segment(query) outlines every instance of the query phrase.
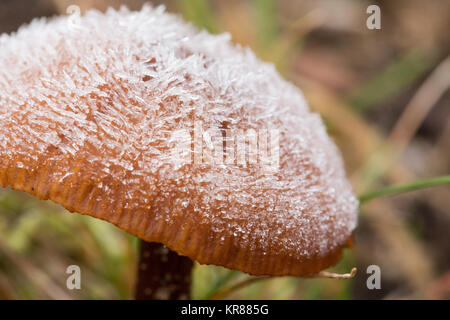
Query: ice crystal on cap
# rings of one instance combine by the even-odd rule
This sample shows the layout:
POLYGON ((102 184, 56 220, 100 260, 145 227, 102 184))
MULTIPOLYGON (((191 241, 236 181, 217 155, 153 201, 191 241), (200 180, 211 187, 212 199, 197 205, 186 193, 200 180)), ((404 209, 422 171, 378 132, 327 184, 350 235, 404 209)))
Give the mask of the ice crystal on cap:
POLYGON ((176 16, 165 12, 163 7, 146 6, 139 12, 109 10, 105 13, 90 11, 78 20, 62 17, 49 20, 39 19, 15 33, 0 37, 0 183, 61 204, 68 209, 106 220, 145 240, 161 242, 181 254, 203 263, 221 265, 255 274, 301 275, 314 273, 336 262, 356 225, 358 203, 346 178, 339 152, 328 136, 319 116, 310 112, 300 91, 279 76, 272 65, 262 62, 248 49, 233 45, 228 34, 214 35, 199 31, 176 16), (279 131, 279 167, 275 173, 264 174, 259 165, 217 165, 189 163, 176 166, 170 163, 170 134, 178 130, 193 129, 197 121, 205 128, 271 130, 279 131))

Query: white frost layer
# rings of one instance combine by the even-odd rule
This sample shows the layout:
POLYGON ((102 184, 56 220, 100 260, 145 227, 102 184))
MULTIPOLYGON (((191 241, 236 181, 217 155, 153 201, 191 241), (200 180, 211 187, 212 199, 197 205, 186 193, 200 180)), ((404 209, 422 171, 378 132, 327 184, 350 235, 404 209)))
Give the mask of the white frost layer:
MULTIPOLYGON (((100 182, 109 175, 126 187, 125 206, 132 207, 138 202, 153 205, 149 199, 160 197, 173 200, 173 205, 183 206, 214 226, 214 232, 230 231, 244 244, 264 250, 280 242, 287 252, 303 256, 322 255, 343 244, 356 226, 358 203, 346 178, 339 152, 328 136, 319 116, 310 112, 300 91, 279 76, 272 65, 259 61, 249 49, 231 45, 229 34, 213 35, 198 31, 177 16, 165 13, 163 7, 154 8, 147 6, 138 12, 108 10, 106 14, 91 10, 78 21, 63 17, 50 20, 38 19, 12 35, 3 35, 0 39, 0 150, 3 155, 12 153, 37 156, 51 145, 61 143, 61 133, 64 137, 63 152, 100 163, 102 170, 94 173, 100 182), (280 169, 276 175, 262 175, 257 168, 213 166, 190 171, 189 166, 176 169, 164 166, 169 155, 167 141, 168 133, 179 129, 192 128, 195 119, 207 127, 228 123, 230 128, 278 129, 280 133, 280 169)), ((53 178, 63 181, 70 174, 55 172, 53 178)), ((99 185, 106 196, 112 191, 107 183, 99 185)))

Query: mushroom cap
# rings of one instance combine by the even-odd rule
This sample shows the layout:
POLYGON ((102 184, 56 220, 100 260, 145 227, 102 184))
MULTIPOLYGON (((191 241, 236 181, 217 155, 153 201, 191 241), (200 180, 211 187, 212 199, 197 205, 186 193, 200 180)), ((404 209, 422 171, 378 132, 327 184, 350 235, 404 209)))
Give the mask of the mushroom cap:
MULTIPOLYGON (((71 211, 103 219, 147 241, 161 242, 171 249, 203 264, 215 264, 257 275, 311 275, 337 262, 356 225, 358 202, 346 177, 339 151, 328 136, 320 116, 310 112, 299 89, 282 79, 271 64, 260 62, 249 49, 231 44, 229 34, 214 35, 199 31, 176 16, 164 12, 164 8, 145 6, 140 12, 131 12, 124 8, 118 11, 110 9, 105 13, 90 11, 82 17, 64 17, 36 20, 16 33, 0 36, 0 181, 2 185, 30 193, 42 199, 50 199, 71 211), (258 162, 225 163, 205 161, 211 144, 217 137, 195 133, 198 126, 205 131, 215 127, 221 133, 234 132, 236 141, 246 134, 256 133, 262 151, 264 132, 277 138, 266 156, 257 155, 258 162), (203 149, 187 148, 187 160, 202 156, 200 161, 174 161, 179 141, 191 137, 206 145, 203 149), (265 160, 278 153, 275 170, 268 173, 265 160), (174 132, 189 132, 181 140, 174 132)), ((248 149, 253 140, 249 137, 244 144, 248 149)))

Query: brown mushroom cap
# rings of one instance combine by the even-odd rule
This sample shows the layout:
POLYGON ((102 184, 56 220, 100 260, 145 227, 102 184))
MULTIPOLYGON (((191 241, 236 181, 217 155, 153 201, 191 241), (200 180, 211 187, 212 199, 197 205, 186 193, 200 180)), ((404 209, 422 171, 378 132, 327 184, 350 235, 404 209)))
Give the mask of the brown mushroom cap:
MULTIPOLYGON (((37 20, 13 35, 0 37, 0 184, 60 203, 69 210, 106 220, 147 241, 161 242, 173 250, 201 263, 220 265, 258 275, 305 275, 315 273, 337 262, 356 225, 358 203, 346 178, 339 152, 328 136, 319 116, 310 112, 299 90, 281 78, 271 65, 259 61, 251 51, 231 44, 228 35, 215 36, 196 30, 176 16, 165 13, 163 9, 146 6, 139 12, 109 10, 106 15, 92 10, 79 20, 62 17, 51 21, 37 20), (268 175, 261 162, 249 164, 173 163, 173 133, 186 128, 192 136, 197 123, 206 128, 253 130, 258 133, 275 129, 279 134, 279 167, 268 175)), ((192 160, 196 149, 188 149, 192 160)))

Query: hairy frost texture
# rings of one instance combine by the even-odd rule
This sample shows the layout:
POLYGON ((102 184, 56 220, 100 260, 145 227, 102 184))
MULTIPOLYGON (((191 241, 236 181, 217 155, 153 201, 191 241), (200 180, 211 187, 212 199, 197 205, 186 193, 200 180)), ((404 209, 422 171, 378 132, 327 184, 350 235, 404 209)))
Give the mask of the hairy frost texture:
MULTIPOLYGON (((10 35, 0 37, 0 151, 2 168, 14 165, 30 172, 47 170, 46 183, 34 182, 33 192, 43 198, 50 198, 70 209, 100 217, 148 240, 160 240, 177 249, 176 241, 160 234, 151 225, 181 225, 181 230, 172 237, 183 239, 183 228, 192 222, 212 240, 242 248, 259 249, 262 254, 284 253, 302 260, 327 254, 345 244, 356 225, 358 203, 346 178, 339 152, 328 136, 319 116, 310 112, 300 91, 279 76, 272 65, 259 61, 249 49, 231 45, 229 34, 211 35, 186 24, 177 16, 165 13, 163 7, 146 7, 139 12, 108 10, 105 14, 91 10, 76 23, 65 17, 50 20, 40 19, 10 35), (280 163, 278 172, 273 175, 263 175, 257 166, 239 166, 192 164, 174 168, 166 163, 170 156, 169 135, 176 130, 194 127, 194 121, 200 121, 205 128, 226 126, 232 129, 275 129, 280 131, 280 163), (52 183, 72 187, 61 196, 52 183)), ((27 191, 26 174, 21 188, 0 174, 0 182, 27 191)), ((208 259, 180 249, 181 253, 211 264, 208 259)))

